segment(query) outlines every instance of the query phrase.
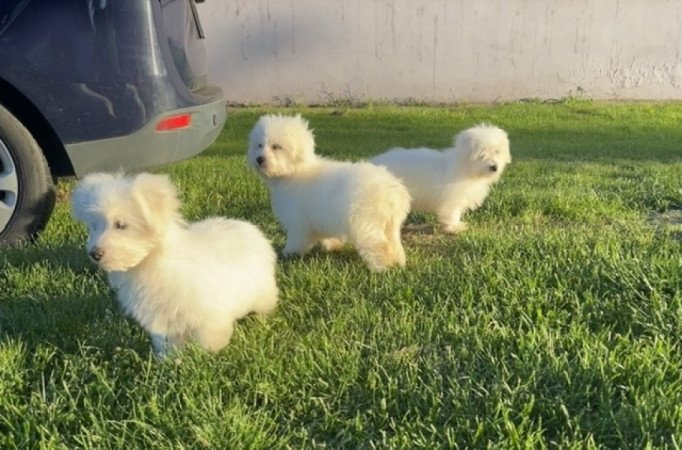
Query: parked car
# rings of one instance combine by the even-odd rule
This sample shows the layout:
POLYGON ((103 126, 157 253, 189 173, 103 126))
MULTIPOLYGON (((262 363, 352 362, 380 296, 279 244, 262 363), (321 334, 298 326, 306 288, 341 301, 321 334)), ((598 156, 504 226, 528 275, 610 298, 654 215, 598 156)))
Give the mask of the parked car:
POLYGON ((47 224, 55 203, 55 183, 58 178, 98 171, 136 169, 173 162, 199 153, 214 141, 226 121, 226 110, 221 90, 207 82, 203 33, 194 0, 1 0, 0 5, 0 244, 33 237, 47 224))

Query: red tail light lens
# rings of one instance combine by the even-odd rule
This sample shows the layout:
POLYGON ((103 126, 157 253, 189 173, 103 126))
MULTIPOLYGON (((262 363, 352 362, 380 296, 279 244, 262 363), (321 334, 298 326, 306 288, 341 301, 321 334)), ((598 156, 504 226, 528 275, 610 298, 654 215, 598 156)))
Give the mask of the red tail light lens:
POLYGON ((191 126, 192 118, 191 114, 187 113, 167 117, 158 122, 155 129, 157 131, 172 131, 189 128, 191 126))

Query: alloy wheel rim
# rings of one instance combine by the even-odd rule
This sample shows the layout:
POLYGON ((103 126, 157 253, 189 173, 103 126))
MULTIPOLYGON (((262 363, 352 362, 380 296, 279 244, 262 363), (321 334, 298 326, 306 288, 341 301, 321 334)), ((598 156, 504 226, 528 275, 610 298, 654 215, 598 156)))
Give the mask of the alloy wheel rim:
POLYGON ((4 231, 11 219, 17 207, 18 193, 18 177, 15 165, 9 150, 0 138, 0 232, 4 231))

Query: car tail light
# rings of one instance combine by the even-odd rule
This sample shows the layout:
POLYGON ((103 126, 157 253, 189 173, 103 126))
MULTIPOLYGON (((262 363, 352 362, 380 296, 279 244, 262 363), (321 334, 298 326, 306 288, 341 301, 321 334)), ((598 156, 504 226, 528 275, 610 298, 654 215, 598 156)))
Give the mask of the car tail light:
POLYGON ((189 128, 192 122, 192 116, 188 113, 183 114, 175 115, 167 117, 158 122, 155 129, 157 132, 162 131, 172 131, 189 128))

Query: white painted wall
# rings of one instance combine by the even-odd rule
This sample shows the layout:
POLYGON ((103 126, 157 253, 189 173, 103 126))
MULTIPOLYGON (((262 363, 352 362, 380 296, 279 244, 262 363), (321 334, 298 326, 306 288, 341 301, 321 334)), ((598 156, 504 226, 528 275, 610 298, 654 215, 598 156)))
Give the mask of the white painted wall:
POLYGON ((417 100, 431 102, 486 102, 527 98, 560 98, 582 90, 588 98, 600 99, 682 99, 682 0, 222 0, 208 0, 198 6, 206 34, 210 78, 223 87, 228 101, 242 103, 283 103, 289 100, 304 103, 318 103, 335 99, 368 100, 417 100))

